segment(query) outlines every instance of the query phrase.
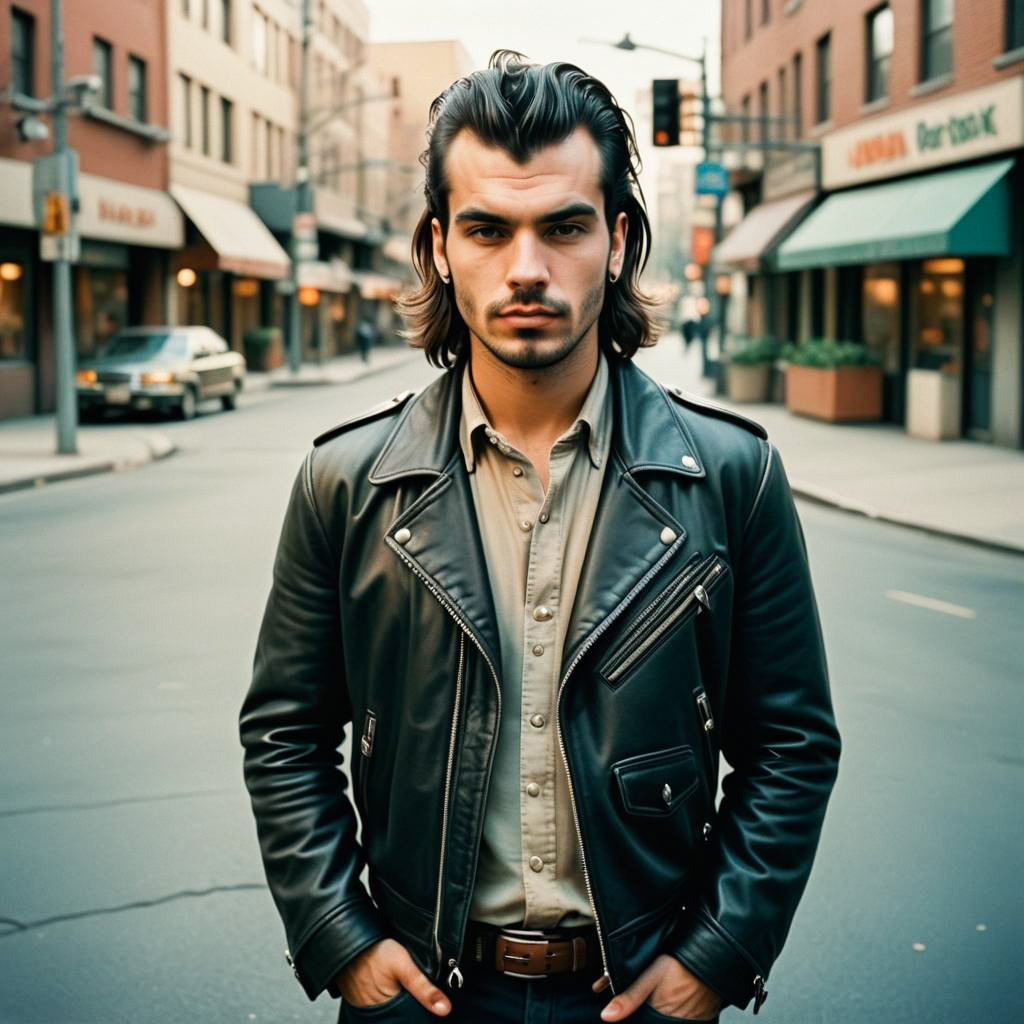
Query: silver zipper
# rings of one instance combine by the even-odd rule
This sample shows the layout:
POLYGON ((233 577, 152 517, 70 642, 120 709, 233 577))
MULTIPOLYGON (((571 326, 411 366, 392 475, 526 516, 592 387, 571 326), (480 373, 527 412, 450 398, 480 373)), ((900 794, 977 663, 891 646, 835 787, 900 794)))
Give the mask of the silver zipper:
POLYGON ((453 712, 446 772, 443 808, 441 840, 441 855, 438 878, 433 934, 435 947, 439 965, 443 956, 439 938, 440 914, 442 899, 450 791, 456 745, 465 653, 465 632, 460 630, 459 637, 459 654, 454 708, 453 712))
POLYGON ((714 721, 710 706, 710 702, 706 692, 701 691, 696 697, 696 700, 701 716, 704 732, 709 733, 714 729, 714 721))
POLYGON ((580 853, 586 891, 593 914, 602 962, 604 976, 614 995, 616 990, 611 978, 603 934, 594 898, 583 842, 571 774, 561 727, 560 714, 560 703, 563 691, 572 672, 592 646, 657 574, 673 554, 672 549, 647 572, 612 612, 588 638, 580 648, 561 680, 556 697, 556 731, 561 755, 567 778, 570 801, 580 853))
MULTIPOLYGON (((450 602, 444 592, 434 585, 433 580, 413 562, 389 535, 385 540, 417 579, 425 585, 429 591, 452 618, 477 649, 490 669, 496 687, 497 705, 497 723, 494 741, 490 748, 486 784, 489 780, 501 722, 502 698, 499 678, 491 660, 467 624, 450 602)), ((448 977, 449 988, 462 986, 463 977, 457 960, 451 959, 447 962, 450 969, 448 977)), ((442 840, 440 861, 442 868, 439 872, 439 892, 443 887, 443 867, 445 859, 446 829, 447 820, 445 819, 442 840)), ((435 910, 436 918, 434 928, 435 945, 438 944, 440 906, 435 910)), ((446 782, 444 806, 448 807, 450 778, 446 782)), ((441 968, 439 953, 438 971, 441 968)))
POLYGON ((364 728, 360 743, 360 749, 364 758, 369 758, 372 754, 377 722, 376 716, 374 712, 367 710, 364 724, 364 728))
MULTIPOLYGON (((710 606, 706 591, 703 585, 699 584, 676 609, 675 609, 653 630, 645 638, 633 651, 610 672, 606 673, 606 677, 609 682, 614 682, 634 665, 694 603, 698 603, 698 608, 710 606)), ((710 586, 723 570, 723 564, 717 560, 707 574, 703 577, 702 582, 710 586)))

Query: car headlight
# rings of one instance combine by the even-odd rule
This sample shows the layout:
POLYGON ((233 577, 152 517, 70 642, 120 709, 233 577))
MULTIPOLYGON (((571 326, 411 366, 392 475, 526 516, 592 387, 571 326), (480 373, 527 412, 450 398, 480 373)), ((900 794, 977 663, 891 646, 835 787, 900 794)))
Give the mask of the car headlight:
POLYGON ((77 384, 81 386, 94 386, 97 380, 97 374, 95 370, 79 370, 76 375, 77 384))
POLYGON ((164 385, 174 383, 175 379, 174 374, 169 371, 154 371, 141 374, 141 382, 142 386, 164 385))

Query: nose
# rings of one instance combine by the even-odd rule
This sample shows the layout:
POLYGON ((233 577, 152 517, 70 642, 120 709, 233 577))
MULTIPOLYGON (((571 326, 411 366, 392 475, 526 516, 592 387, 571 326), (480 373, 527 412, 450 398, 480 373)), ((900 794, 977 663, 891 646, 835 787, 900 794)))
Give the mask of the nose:
POLYGON ((514 235, 509 251, 509 262, 506 275, 506 285, 512 290, 526 290, 534 288, 545 288, 550 280, 550 275, 544 255, 544 248, 541 242, 531 231, 520 231, 514 235))

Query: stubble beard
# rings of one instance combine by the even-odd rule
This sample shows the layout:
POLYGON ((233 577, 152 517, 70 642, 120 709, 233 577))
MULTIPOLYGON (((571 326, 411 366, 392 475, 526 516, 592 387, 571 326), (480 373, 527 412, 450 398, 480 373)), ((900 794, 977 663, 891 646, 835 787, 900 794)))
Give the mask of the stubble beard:
POLYGON ((568 332, 554 348, 522 342, 542 342, 552 337, 544 328, 522 328, 516 331, 515 338, 508 341, 494 336, 485 329, 478 329, 476 307, 471 297, 455 284, 455 292, 457 307, 470 331, 495 358, 504 365, 517 370, 548 370, 559 365, 573 354, 599 318, 604 302, 605 293, 603 278, 584 298, 577 317, 571 319, 568 332))

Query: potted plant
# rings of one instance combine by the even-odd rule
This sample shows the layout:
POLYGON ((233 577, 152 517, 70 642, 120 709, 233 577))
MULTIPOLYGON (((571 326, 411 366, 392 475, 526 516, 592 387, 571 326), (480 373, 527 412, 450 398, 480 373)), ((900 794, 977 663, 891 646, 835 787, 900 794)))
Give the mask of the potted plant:
POLYGON ((264 326, 247 330, 243 336, 243 348, 248 370, 266 372, 281 365, 283 361, 283 344, 281 328, 272 326, 264 326))
POLYGON ((778 355, 779 346, 774 338, 767 336, 737 339, 739 344, 728 351, 726 367, 726 395, 729 400, 737 402, 765 402, 770 400, 772 366, 778 355))
POLYGON ((786 406, 789 411, 831 422, 879 420, 882 412, 882 371, 876 356, 863 345, 856 342, 814 339, 795 345, 786 345, 782 357, 787 361, 786 380, 786 406))

